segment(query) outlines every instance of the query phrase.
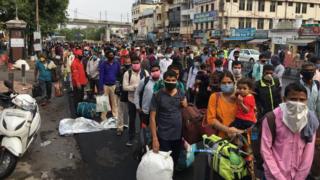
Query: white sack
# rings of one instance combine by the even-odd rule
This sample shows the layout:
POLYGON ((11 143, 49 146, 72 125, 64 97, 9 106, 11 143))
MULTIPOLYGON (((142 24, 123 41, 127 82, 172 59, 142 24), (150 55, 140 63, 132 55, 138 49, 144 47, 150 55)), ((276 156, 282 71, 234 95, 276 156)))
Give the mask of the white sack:
POLYGON ((109 129, 116 128, 116 123, 115 119, 111 118, 105 121, 103 121, 100 123, 97 122, 93 120, 84 118, 85 117, 78 117, 80 118, 72 119, 70 118, 62 119, 59 124, 59 134, 62 135, 68 135, 72 134, 81 133, 95 132, 109 129))
POLYGON ((29 71, 30 70, 30 66, 28 64, 25 60, 20 59, 18 60, 14 63, 13 67, 18 69, 22 69, 22 65, 25 64, 26 71, 29 71))
POLYGON ((137 180, 151 180, 149 179, 156 180, 172 180, 173 174, 173 161, 171 155, 170 157, 171 152, 165 152, 159 151, 159 153, 155 153, 151 150, 147 150, 149 151, 143 156, 141 161, 139 164, 137 171, 137 180))
POLYGON ((107 112, 111 110, 110 104, 109 101, 109 96, 103 95, 99 95, 101 96, 96 96, 96 112, 107 112))

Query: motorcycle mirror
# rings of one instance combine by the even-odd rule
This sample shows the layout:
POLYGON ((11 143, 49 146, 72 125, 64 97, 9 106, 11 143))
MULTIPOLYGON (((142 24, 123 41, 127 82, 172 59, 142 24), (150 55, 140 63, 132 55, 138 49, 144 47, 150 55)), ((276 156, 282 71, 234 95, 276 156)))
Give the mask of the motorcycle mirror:
POLYGON ((13 90, 13 82, 9 80, 5 80, 4 83, 4 84, 9 90, 13 90))

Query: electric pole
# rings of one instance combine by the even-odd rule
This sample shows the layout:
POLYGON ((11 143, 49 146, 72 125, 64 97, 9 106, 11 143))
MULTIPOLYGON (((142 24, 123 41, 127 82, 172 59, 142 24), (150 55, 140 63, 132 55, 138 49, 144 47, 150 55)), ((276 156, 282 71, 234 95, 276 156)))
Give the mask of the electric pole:
POLYGON ((36 0, 36 27, 38 32, 40 32, 39 21, 39 4, 38 0, 36 0))
POLYGON ((105 19, 107 22, 107 11, 105 9, 105 19))

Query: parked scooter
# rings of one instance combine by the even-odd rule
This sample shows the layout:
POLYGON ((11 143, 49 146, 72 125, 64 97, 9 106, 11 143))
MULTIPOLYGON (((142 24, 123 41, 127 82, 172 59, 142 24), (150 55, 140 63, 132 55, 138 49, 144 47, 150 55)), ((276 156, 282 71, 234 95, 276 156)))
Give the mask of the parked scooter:
POLYGON ((0 179, 3 179, 11 174, 15 168, 18 159, 24 155, 28 148, 35 138, 38 131, 40 127, 41 121, 39 110, 36 100, 27 94, 18 94, 14 92, 13 88, 13 84, 9 81, 5 81, 4 84, 10 90, 5 93, 0 93, 0 106, 3 106, 0 109, 0 140, 1 144, 0 149, 0 179))

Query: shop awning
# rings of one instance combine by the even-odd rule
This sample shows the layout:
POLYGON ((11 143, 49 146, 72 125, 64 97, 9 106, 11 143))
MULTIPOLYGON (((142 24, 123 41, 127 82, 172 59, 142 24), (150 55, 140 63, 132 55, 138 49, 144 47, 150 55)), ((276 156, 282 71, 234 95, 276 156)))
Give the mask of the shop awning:
POLYGON ((290 40, 286 42, 289 44, 291 44, 299 46, 306 46, 310 43, 312 43, 316 40, 314 39, 296 39, 294 40, 290 40))
POLYGON ((252 40, 252 37, 229 37, 227 38, 223 38, 224 41, 245 41, 252 40))
POLYGON ((261 44, 265 42, 269 41, 269 39, 254 39, 250 41, 249 40, 248 44, 261 44))

